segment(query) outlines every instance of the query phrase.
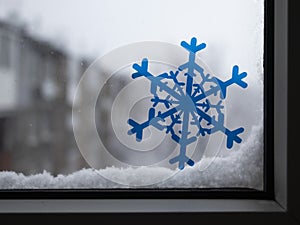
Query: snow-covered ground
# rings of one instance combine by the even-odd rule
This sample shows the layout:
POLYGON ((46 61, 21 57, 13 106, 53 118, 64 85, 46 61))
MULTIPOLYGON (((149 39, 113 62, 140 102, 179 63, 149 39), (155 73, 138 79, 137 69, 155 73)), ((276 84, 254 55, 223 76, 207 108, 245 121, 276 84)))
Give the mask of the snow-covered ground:
MULTIPOLYGON (((0 189, 56 189, 79 188, 128 188, 140 186, 144 184, 148 184, 160 177, 168 177, 170 174, 170 178, 162 182, 146 186, 150 188, 195 188, 242 187, 253 188, 261 191, 263 187, 263 164, 262 127, 256 126, 252 128, 251 134, 247 141, 241 144, 238 151, 233 152, 226 157, 217 157, 213 162, 206 170, 202 171, 198 169, 197 164, 193 167, 188 167, 174 174, 174 171, 166 168, 156 167, 150 167, 128 168, 125 169, 112 167, 100 170, 88 169, 83 169, 68 175, 63 175, 53 176, 46 171, 40 174, 26 176, 21 173, 11 172, 0 172, 0 189), (121 181, 118 183, 113 182, 108 179, 121 181), (119 183, 124 183, 131 184, 126 186, 119 183)), ((210 159, 201 159, 205 161, 210 159)))

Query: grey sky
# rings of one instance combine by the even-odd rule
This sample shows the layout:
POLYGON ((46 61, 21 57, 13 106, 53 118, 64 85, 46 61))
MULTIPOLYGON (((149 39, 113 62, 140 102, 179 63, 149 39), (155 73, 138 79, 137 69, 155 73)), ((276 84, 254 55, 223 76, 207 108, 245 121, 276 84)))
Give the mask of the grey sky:
POLYGON ((30 30, 34 33, 63 45, 74 53, 94 56, 98 56, 107 53, 112 49, 128 43, 147 40, 162 41, 179 44, 181 40, 195 36, 208 44, 208 48, 203 54, 208 65, 214 64, 214 71, 221 74, 228 70, 228 65, 234 63, 247 67, 256 65, 261 47, 261 31, 263 0, 209 0, 187 0, 183 1, 165 0, 153 0, 149 1, 133 0, 122 1, 118 0, 36 0, 0 0, 0 16, 3 17, 11 11, 17 11, 22 19, 26 21, 30 30))

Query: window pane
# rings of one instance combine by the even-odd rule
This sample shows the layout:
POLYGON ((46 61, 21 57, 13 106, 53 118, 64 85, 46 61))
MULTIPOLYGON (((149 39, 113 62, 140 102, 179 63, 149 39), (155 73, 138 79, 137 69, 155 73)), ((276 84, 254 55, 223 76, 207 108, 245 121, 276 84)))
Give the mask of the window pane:
POLYGON ((263 190, 263 157, 264 73, 263 68, 264 0, 185 0, 121 1, 113 0, 65 1, 1 0, 0 7, 0 189, 29 188, 158 188, 232 188, 237 187, 263 190))

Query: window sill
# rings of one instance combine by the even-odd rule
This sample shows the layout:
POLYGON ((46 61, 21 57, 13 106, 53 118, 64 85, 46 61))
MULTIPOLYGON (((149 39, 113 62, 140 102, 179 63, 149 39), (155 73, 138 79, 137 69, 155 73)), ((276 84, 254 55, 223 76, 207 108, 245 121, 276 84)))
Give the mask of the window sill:
POLYGON ((147 200, 143 199, 137 200, 130 199, 122 200, 114 199, 116 200, 109 200, 103 199, 105 200, 0 200, 0 213, 88 213, 151 213, 180 212, 180 213, 187 212, 286 212, 276 201, 268 200, 233 200, 229 199, 225 200, 199 199, 155 199, 147 200))

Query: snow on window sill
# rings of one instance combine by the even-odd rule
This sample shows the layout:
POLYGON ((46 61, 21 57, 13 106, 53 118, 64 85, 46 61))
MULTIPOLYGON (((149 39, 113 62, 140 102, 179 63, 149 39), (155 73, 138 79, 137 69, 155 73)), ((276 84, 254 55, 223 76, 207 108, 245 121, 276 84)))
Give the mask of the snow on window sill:
MULTIPOLYGON (((147 186, 147 188, 219 188, 223 187, 228 188, 252 188, 258 190, 263 190, 263 150, 261 136, 262 138, 262 127, 254 127, 248 139, 245 143, 241 144, 240 149, 226 157, 222 158, 215 158, 212 164, 204 171, 197 170, 197 164, 193 167, 187 168, 177 173, 169 179, 163 182, 147 186)), ((62 175, 54 176, 45 171, 43 173, 27 176, 23 174, 10 171, 6 171, 0 172, 0 189, 90 189, 95 188, 99 189, 124 188, 132 188, 131 186, 127 186, 115 183, 99 175, 100 174, 105 174, 105 177, 118 177, 125 180, 130 183, 137 184, 148 183, 159 176, 174 173, 170 169, 159 167, 155 167, 123 168, 110 167, 105 169, 97 170, 89 168, 80 170, 68 175, 62 175)))

